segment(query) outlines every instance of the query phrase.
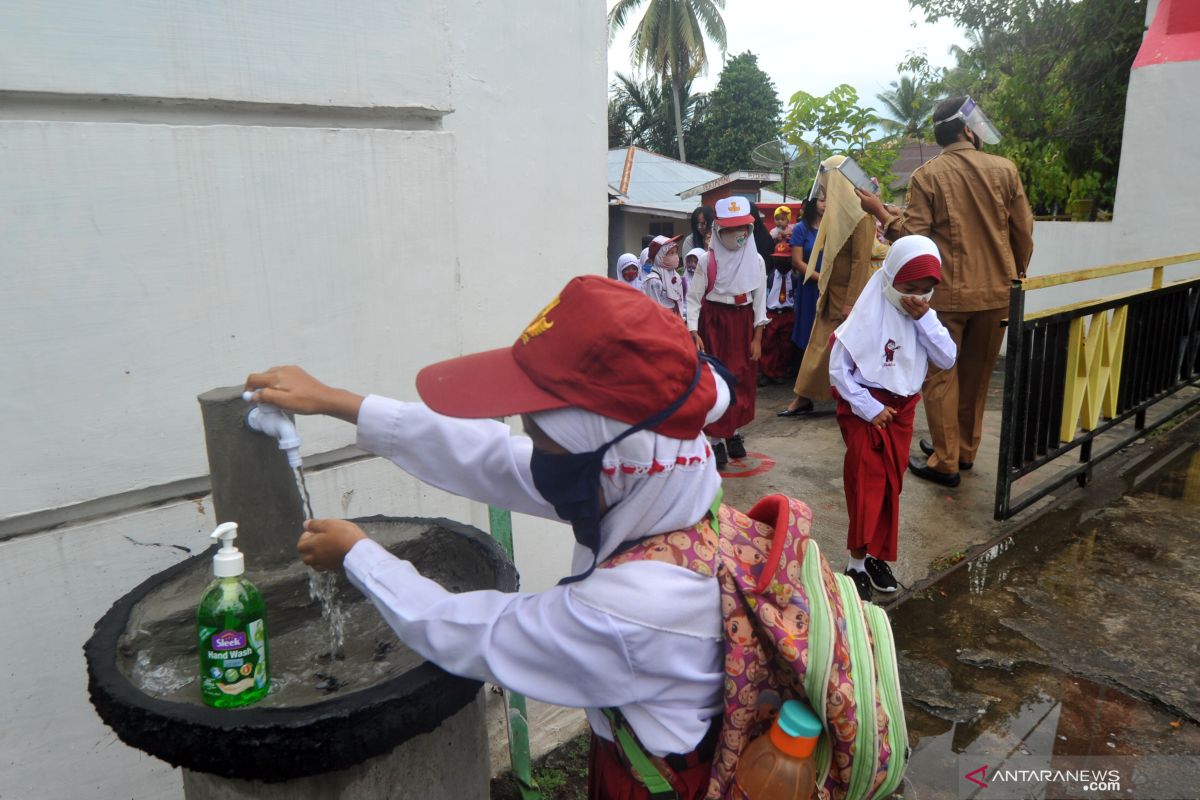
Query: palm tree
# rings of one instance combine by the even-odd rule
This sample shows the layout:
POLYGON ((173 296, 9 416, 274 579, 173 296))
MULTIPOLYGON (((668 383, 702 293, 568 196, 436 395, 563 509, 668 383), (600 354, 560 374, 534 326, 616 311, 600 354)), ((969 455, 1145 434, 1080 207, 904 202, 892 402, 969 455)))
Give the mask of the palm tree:
MULTIPOLYGON (((672 105, 667 97, 669 89, 654 77, 640 81, 618 72, 610 90, 608 113, 610 147, 635 145, 654 152, 667 155, 677 147, 672 105)), ((692 131, 707 102, 707 95, 703 93, 691 94, 692 80, 688 79, 683 86, 681 107, 686 133, 692 131)))
POLYGON ((685 161, 683 96, 684 84, 707 68, 708 60, 705 48, 705 36, 713 40, 724 54, 726 47, 726 33, 721 13, 725 0, 618 0, 608 14, 610 41, 638 8, 645 5, 645 12, 633 35, 630 46, 633 65, 646 68, 666 83, 670 83, 673 94, 675 126, 680 160, 685 161))
POLYGON ((935 103, 934 97, 925 83, 915 80, 911 76, 903 75, 899 82, 892 81, 890 90, 876 95, 893 117, 879 119, 880 126, 891 133, 900 133, 905 137, 921 141, 928 134, 931 114, 935 103))

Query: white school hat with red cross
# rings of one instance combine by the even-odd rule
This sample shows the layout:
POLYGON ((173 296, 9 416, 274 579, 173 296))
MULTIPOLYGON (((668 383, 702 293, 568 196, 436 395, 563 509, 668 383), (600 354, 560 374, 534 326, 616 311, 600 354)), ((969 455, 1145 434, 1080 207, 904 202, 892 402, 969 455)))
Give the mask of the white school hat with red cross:
POLYGON ((746 225, 752 225, 754 221, 750 211, 750 202, 745 198, 738 195, 717 200, 715 204, 716 220, 717 224, 722 227, 736 227, 746 225))

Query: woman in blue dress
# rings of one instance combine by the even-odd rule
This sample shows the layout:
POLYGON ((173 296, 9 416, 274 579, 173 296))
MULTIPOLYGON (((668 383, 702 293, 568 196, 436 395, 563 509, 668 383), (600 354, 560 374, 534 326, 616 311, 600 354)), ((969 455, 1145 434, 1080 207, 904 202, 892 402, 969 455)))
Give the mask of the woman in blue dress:
MULTIPOLYGON (((820 293, 816 273, 812 280, 804 281, 808 262, 811 256, 825 208, 824 190, 820 189, 816 198, 805 202, 801 219, 794 227, 789 242, 792 248, 793 280, 796 287, 794 294, 794 324, 791 340, 800 351, 806 349, 816 316, 817 301, 820 293)), ((778 413, 782 416, 793 416, 811 411, 811 406, 794 410, 790 407, 778 413)), ((820 254, 815 269, 817 274, 821 271, 823 254, 820 254)))

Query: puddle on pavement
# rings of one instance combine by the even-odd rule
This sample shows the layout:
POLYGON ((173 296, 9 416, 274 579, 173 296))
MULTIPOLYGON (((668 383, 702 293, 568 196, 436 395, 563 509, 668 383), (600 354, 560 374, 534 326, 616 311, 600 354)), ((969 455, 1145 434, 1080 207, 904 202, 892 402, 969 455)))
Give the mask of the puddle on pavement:
POLYGON ((1080 515, 1054 514, 1009 539, 895 611, 893 620, 913 754, 900 797, 921 799, 958 798, 959 756, 984 756, 993 767, 1014 756, 1200 755, 1200 648, 1193 627, 1200 614, 1200 561, 1195 555, 1200 524, 1200 448, 1192 448, 1137 491, 1104 508, 1080 515))

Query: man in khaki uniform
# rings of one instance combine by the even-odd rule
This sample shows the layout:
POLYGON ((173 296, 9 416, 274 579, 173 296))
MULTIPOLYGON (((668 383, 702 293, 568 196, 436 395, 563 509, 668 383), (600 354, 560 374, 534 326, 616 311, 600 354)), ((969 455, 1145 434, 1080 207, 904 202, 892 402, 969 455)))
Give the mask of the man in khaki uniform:
POLYGON ((932 441, 919 443, 928 458, 910 458, 909 469, 915 476, 947 486, 958 486, 961 470, 971 469, 980 444, 988 384, 1003 338, 1002 320, 1006 318, 1011 281, 1024 276, 1032 253, 1033 216, 1018 173, 1011 160, 980 151, 981 141, 996 143, 1000 136, 969 97, 955 97, 940 103, 933 115, 936 141, 944 148, 941 154, 912 172, 904 211, 898 216, 890 215, 876 196, 858 191, 863 209, 882 221, 888 240, 918 233, 932 238, 941 253, 943 278, 930 303, 958 346, 958 360, 948 371, 931 367, 922 391, 932 441))

